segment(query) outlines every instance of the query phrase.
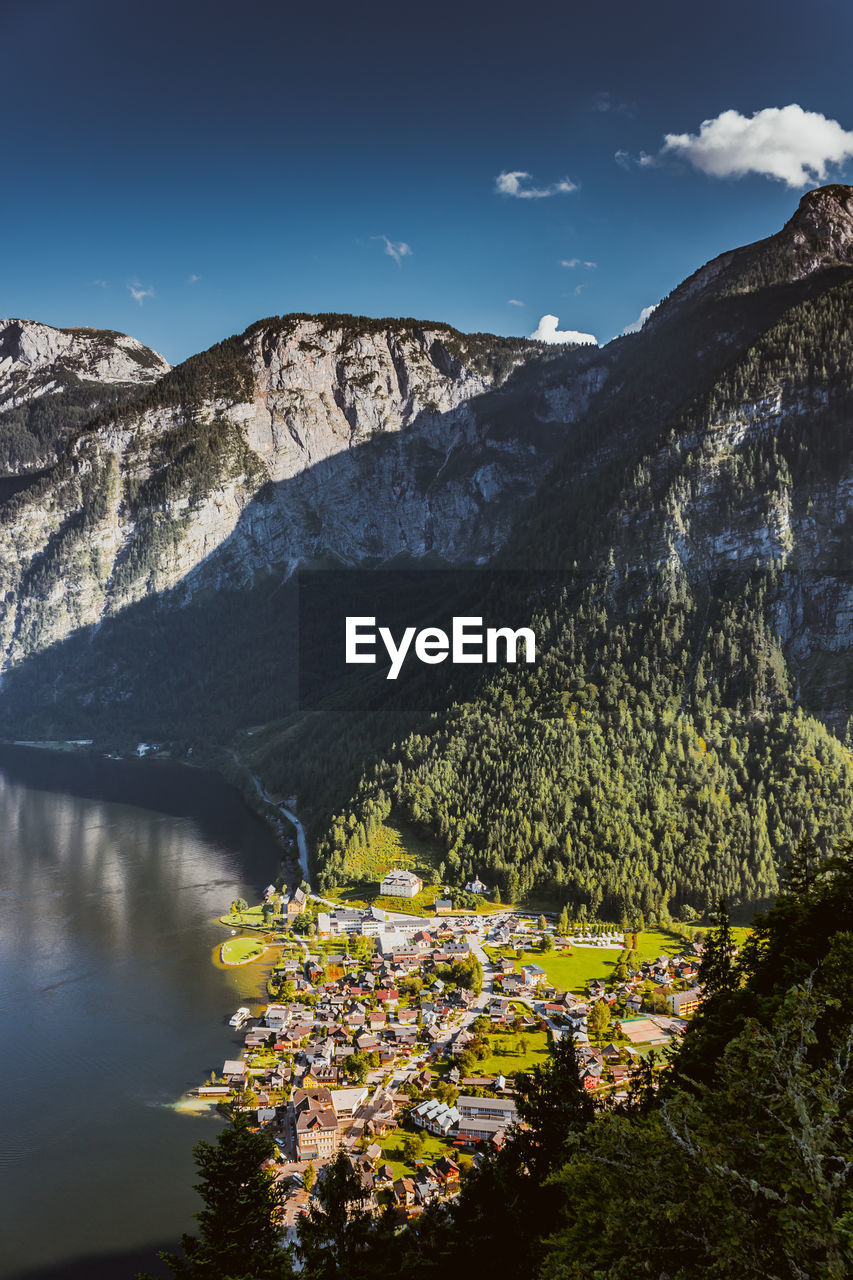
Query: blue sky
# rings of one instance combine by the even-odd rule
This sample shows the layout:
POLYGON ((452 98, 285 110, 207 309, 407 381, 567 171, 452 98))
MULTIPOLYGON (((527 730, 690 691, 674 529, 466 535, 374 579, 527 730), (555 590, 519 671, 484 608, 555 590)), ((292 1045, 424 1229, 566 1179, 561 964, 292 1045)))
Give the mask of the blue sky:
POLYGON ((853 9, 846 1, 734 3, 697 7, 663 0, 593 6, 546 0, 508 9, 479 3, 305 5, 152 0, 141 8, 96 0, 33 0, 4 11, 0 70, 3 86, 0 312, 62 325, 88 324, 131 332, 176 362, 263 316, 290 311, 342 311, 443 320, 467 330, 530 334, 544 313, 559 317, 560 327, 610 339, 711 255, 778 230, 809 184, 853 177, 853 94, 849 72, 853 9), (801 114, 755 115, 794 104, 801 114))

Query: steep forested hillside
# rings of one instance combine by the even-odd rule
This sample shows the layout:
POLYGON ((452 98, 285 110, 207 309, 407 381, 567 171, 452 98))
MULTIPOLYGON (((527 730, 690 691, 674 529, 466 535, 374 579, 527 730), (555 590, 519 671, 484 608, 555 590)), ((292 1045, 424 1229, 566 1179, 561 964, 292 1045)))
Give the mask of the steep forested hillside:
POLYGON ((545 654, 534 670, 502 670, 472 699, 435 716, 367 774, 352 807, 337 818, 317 850, 321 885, 348 879, 349 865, 391 808, 437 835, 447 853, 439 873, 454 885, 480 874, 510 901, 536 894, 607 919, 662 918, 686 904, 707 910, 721 894, 738 907, 754 906, 776 894, 778 868, 803 838, 819 838, 827 845, 847 830, 853 806, 853 757, 824 725, 795 705, 782 651, 765 623, 764 585, 759 582, 737 600, 672 601, 639 611, 627 620, 591 592, 574 610, 561 601, 538 619, 545 654))

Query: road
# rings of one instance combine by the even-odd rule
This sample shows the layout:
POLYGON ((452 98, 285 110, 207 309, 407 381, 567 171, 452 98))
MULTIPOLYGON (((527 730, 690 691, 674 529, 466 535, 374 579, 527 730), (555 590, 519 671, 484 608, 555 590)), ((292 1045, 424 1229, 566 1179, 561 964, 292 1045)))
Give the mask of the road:
POLYGON ((310 886, 308 859, 308 850, 307 837, 303 826, 296 816, 286 807, 273 801, 262 785, 256 774, 249 774, 258 794, 264 802, 281 814, 288 821, 292 824, 296 831, 298 855, 298 861, 304 882, 310 886))

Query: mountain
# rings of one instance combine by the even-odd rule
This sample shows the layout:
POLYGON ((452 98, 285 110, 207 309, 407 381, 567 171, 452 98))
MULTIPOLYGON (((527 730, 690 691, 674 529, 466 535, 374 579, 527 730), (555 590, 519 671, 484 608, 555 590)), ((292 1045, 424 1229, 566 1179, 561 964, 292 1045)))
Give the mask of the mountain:
POLYGON ((707 905, 721 892, 745 907, 775 894, 778 868, 801 838, 835 839, 848 820, 853 791, 850 750, 840 741, 850 714, 853 356, 853 189, 835 186, 809 193, 780 233, 709 262, 662 302, 641 331, 596 350, 460 333, 440 323, 297 314, 263 320, 70 428, 57 462, 0 505, 0 723, 11 736, 88 737, 123 749, 141 739, 172 742, 175 752, 233 753, 284 794, 295 794, 317 842, 316 865, 326 884, 347 882, 377 826, 392 810, 432 837, 443 852, 438 872, 455 883, 481 869, 512 896, 540 894, 599 912, 665 913, 669 904, 707 905), (300 660, 323 643, 323 619, 305 623, 302 586, 310 578, 336 607, 367 590, 402 615, 472 597, 537 627, 541 655, 534 669, 473 675, 445 669, 414 670, 392 687, 372 670, 342 686, 319 675, 299 688, 300 660))
MULTIPOLYGON (((103 405, 116 404, 169 371, 168 362, 134 338, 116 332, 84 328, 59 329, 32 321, 0 318, 0 467, 3 475, 19 475, 53 463, 73 430, 103 405)), ((6 485, 5 493, 15 486, 6 485)))
POLYGON ((0 645, 7 668, 86 626, 97 626, 138 600, 171 590, 170 603, 188 602, 205 590, 248 587, 260 572, 287 573, 299 564, 330 556, 342 564, 378 563, 402 554, 459 563, 483 561, 505 540, 521 510, 563 447, 565 424, 584 407, 605 371, 596 353, 578 352, 566 373, 566 358, 537 343, 459 335, 445 326, 294 315, 264 322, 174 369, 138 398, 102 411, 77 433, 52 471, 0 508, 3 601, 0 605, 0 645), (559 416, 508 418, 503 404, 535 366, 537 388, 555 366, 561 367, 559 416), (493 402, 488 394, 500 386, 504 392, 493 402), (61 578, 63 592, 49 589, 61 578))

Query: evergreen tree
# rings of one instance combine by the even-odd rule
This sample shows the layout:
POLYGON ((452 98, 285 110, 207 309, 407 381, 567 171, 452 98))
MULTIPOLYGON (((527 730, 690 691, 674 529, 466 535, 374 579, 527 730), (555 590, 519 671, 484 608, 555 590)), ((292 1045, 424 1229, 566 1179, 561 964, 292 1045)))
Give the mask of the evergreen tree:
POLYGON ((735 954, 737 950, 732 933, 726 902, 721 898, 718 904, 714 927, 706 933, 698 978, 707 998, 731 990, 734 980, 735 954))
POLYGON ((220 1134, 216 1143, 200 1142, 193 1148, 201 1182, 195 1185, 205 1207, 195 1215, 200 1228, 197 1235, 184 1234, 181 1241, 183 1256, 166 1252, 160 1255, 176 1280, 287 1280, 294 1275, 290 1259, 281 1242, 281 1197, 272 1172, 262 1167, 275 1151, 270 1135, 250 1130, 248 1119, 241 1115, 220 1134))
POLYGON ((370 1266, 368 1249, 372 1230, 372 1218, 364 1206, 368 1195, 360 1176, 345 1152, 341 1150, 330 1164, 326 1166, 318 1180, 315 1202, 299 1221, 297 1250, 302 1267, 301 1274, 307 1280, 352 1280, 369 1273, 370 1266))

